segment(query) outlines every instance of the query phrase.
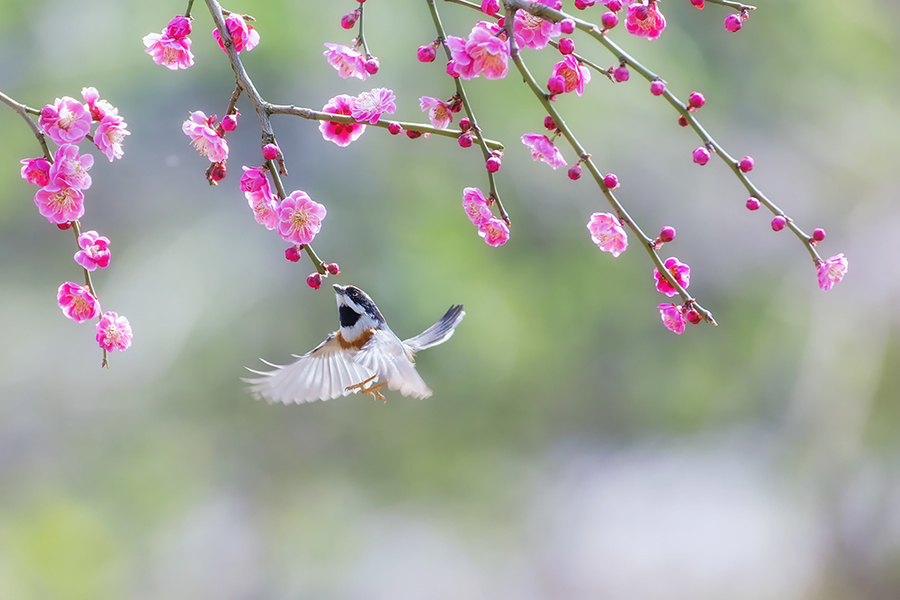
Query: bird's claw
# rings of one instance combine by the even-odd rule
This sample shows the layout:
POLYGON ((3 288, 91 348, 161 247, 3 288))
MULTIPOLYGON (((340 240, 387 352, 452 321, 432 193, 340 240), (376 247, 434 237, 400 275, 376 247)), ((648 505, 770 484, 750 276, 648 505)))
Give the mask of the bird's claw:
POLYGON ((386 403, 386 398, 380 391, 381 388, 385 386, 387 382, 367 387, 364 386, 374 380, 377 376, 377 374, 357 384, 354 384, 346 387, 346 391, 358 390, 363 393, 370 396, 374 399, 383 399, 386 403))

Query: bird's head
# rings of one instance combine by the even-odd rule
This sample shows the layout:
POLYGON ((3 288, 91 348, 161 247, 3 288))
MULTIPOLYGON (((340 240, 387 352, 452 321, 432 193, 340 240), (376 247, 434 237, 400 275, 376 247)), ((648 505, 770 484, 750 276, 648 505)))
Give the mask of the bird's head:
POLYGON ((360 289, 352 285, 344 286, 334 285, 342 335, 348 341, 354 339, 368 329, 381 329, 387 326, 384 319, 378 308, 369 296, 360 289))

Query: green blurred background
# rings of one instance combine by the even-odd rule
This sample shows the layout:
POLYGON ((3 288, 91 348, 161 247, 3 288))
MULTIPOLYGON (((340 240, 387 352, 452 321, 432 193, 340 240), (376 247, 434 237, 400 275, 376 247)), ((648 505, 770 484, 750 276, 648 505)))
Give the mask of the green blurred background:
MULTIPOLYGON (((826 295, 819 290, 808 254, 791 234, 771 232, 766 214, 745 211, 746 192, 718 159, 701 169, 690 161, 697 139, 639 77, 615 86, 596 74, 583 98, 564 97, 556 104, 599 165, 622 180, 619 197, 648 233, 672 224, 679 236, 665 251, 692 265, 692 292, 721 323, 674 336, 659 321, 648 256, 635 246, 616 260, 591 245, 585 226, 591 212, 607 209, 595 186, 532 162, 518 136, 541 129, 542 112, 516 76, 466 84, 482 127, 508 146, 498 184, 514 224, 511 242, 494 250, 480 241, 460 206, 463 186, 486 186, 480 154, 444 138, 409 140, 374 128, 344 150, 322 140, 315 123, 279 116, 274 122, 290 173, 287 189, 303 189, 329 209, 315 249, 343 270, 316 293, 304 284, 311 265, 283 260, 284 242, 257 224, 237 187, 241 164, 259 164, 259 130, 251 106, 242 98, 240 128, 230 136, 229 178, 213 189, 203 179, 208 162, 194 153, 180 127, 192 110, 223 114, 234 84, 230 66, 208 36, 213 26, 202 1, 195 8, 193 69, 171 73, 144 54, 141 38, 184 9, 184 3, 4 0, 0 2, 0 90, 35 108, 94 85, 130 125, 123 160, 110 164, 97 152, 83 225, 112 239, 112 267, 93 275, 104 309, 126 315, 135 330, 134 345, 102 371, 92 325, 65 320, 54 300, 59 284, 80 279, 73 240, 38 215, 17 161, 40 153, 28 128, 14 112, 0 106, 0 580, 2 599, 286 599, 290 598, 773 599, 893 598, 900 596, 900 379, 898 375, 898 174, 900 6, 888 0, 763 3, 737 35, 723 31, 724 8, 669 0, 660 5, 670 25, 655 43, 615 30, 611 37, 666 80, 680 98, 700 89, 708 100, 698 117, 731 154, 756 158, 753 179, 806 230, 827 229, 822 255, 848 254, 850 275, 826 295), (421 354, 418 368, 435 393, 426 402, 390 395, 385 404, 357 396, 303 406, 271 406, 251 400, 238 380, 260 356, 280 364, 318 344, 337 325, 331 282, 356 284, 371 294, 397 333, 408 338, 432 323, 452 303, 464 303, 468 315, 450 343, 421 354)), ((350 42, 338 22, 357 3, 267 1, 226 4, 256 17, 263 43, 242 58, 265 99, 318 109, 332 96, 384 86, 398 94, 398 120, 423 121, 417 97, 453 94, 441 65, 415 62, 415 48, 435 38, 425 2, 367 2, 367 38, 382 70, 368 81, 341 80, 322 58, 323 42, 350 42)), ((462 7, 438 3, 449 32, 465 36, 478 15, 462 7)), ((575 36, 576 50, 606 66, 612 58, 585 37, 575 36)), ((531 51, 525 56, 542 81, 556 56, 531 51)), ((599 21, 600 6, 579 15, 599 21)))

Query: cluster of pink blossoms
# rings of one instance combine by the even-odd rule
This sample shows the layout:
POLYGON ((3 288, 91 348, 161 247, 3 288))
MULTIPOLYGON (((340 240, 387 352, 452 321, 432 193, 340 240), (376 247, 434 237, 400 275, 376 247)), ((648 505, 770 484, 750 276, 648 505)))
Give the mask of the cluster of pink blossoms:
POLYGON ((190 49, 192 41, 187 37, 191 32, 191 19, 183 16, 175 16, 168 24, 161 34, 151 33, 142 38, 146 48, 145 52, 150 55, 156 64, 165 66, 171 70, 186 69, 194 65, 194 58, 190 49))
POLYGON ((344 147, 356 140, 366 131, 365 123, 376 124, 383 114, 393 114, 396 110, 394 93, 386 88, 377 88, 368 92, 364 92, 355 97, 344 94, 336 96, 328 101, 322 110, 327 113, 350 116, 357 122, 353 123, 342 123, 334 121, 321 121, 319 127, 324 139, 331 141, 339 146, 344 147))
MULTIPOLYGON (((561 33, 560 24, 541 19, 524 10, 518 10, 515 14, 513 29, 513 33, 518 48, 544 49, 552 38, 559 37, 561 33)), ((538 2, 556 10, 560 10, 562 5, 560 0, 538 0, 538 2)))
POLYGON ((451 76, 458 77, 464 80, 469 80, 483 74, 486 79, 493 80, 505 78, 508 71, 508 63, 510 56, 510 45, 503 30, 496 23, 478 22, 471 31, 467 40, 456 36, 447 36, 446 44, 451 53, 451 59, 447 66, 447 71, 451 76))
POLYGON ((503 220, 493 216, 488 201, 480 189, 472 187, 463 189, 463 207, 470 220, 478 229, 479 236, 483 238, 488 245, 495 247, 503 245, 509 240, 510 234, 509 228, 503 220))
MULTIPOLYGON (((95 163, 91 154, 82 155, 77 145, 89 136, 93 122, 99 123, 92 135, 94 145, 111 161, 122 158, 124 137, 128 135, 127 125, 114 106, 100 98, 96 88, 88 87, 82 90, 83 104, 70 97, 59 98, 41 110, 38 123, 43 133, 59 146, 51 161, 46 157, 22 160, 21 176, 28 182, 41 188, 35 193, 34 200, 40 214, 61 229, 71 229, 85 213, 84 192, 93 184, 89 172, 95 163)), ((80 323, 99 317, 96 340, 103 350, 123 350, 129 346, 132 334, 127 319, 110 312, 102 315, 99 301, 88 285, 66 282, 58 288, 57 299, 58 306, 67 317, 80 323)), ((76 239, 80 249, 74 256, 75 262, 87 272, 107 267, 110 261, 109 239, 93 231, 86 231, 76 239)))
POLYGON ((265 167, 252 167, 243 166, 244 174, 240 181, 240 188, 244 193, 253 212, 256 221, 270 230, 277 230, 282 239, 292 244, 299 246, 311 243, 321 229, 322 222, 327 212, 323 205, 315 202, 303 191, 294 191, 282 200, 273 193, 267 177, 265 167))
POLYGON ((326 50, 323 54, 329 64, 337 70, 341 78, 355 77, 363 81, 378 71, 380 65, 378 59, 373 56, 367 56, 355 49, 345 45, 325 43, 326 50))

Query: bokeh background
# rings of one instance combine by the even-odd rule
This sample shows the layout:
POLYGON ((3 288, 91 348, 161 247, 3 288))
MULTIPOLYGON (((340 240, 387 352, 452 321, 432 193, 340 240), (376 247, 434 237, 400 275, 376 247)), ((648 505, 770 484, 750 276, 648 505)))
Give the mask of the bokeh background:
MULTIPOLYGON (((329 281, 316 293, 305 285, 311 265, 283 260, 284 242, 257 224, 237 187, 241 164, 260 164, 259 131, 251 106, 242 98, 240 128, 230 136, 229 177, 214 189, 202 177, 209 163, 194 153, 180 127, 192 110, 223 114, 234 84, 230 66, 208 36, 213 25, 202 1, 195 6, 194 68, 171 73, 144 55, 141 38, 184 9, 184 2, 0 1, 0 90, 35 108, 95 85, 130 125, 124 159, 111 165, 97 152, 83 225, 112 238, 113 263, 94 277, 104 308, 128 316, 135 330, 134 345, 102 371, 92 324, 79 325, 61 315, 54 297, 61 282, 80 279, 73 239, 39 217, 17 162, 40 152, 23 120, 0 105, 0 597, 4 599, 178 599, 410 598, 830 600, 900 598, 900 344, 898 340, 898 175, 900 8, 891 0, 762 2, 738 35, 723 31, 724 8, 693 9, 686 0, 660 3, 670 25, 657 42, 631 37, 620 26, 611 37, 667 81, 680 98, 697 89, 708 97, 700 121, 734 155, 755 157, 754 180, 807 231, 824 226, 823 256, 846 252, 851 268, 843 284, 821 293, 808 254, 790 233, 770 231, 768 214, 745 210, 746 193, 719 159, 700 169, 690 161, 698 140, 640 78, 615 86, 596 74, 583 98, 561 97, 558 106, 602 169, 619 174, 621 200, 648 233, 672 224, 679 237, 664 250, 693 266, 691 290, 721 323, 674 336, 659 321, 648 256, 635 246, 616 260, 591 245, 585 226, 591 212, 607 209, 596 187, 531 161, 518 136, 541 129, 541 109, 514 74, 503 81, 467 83, 481 125, 508 148, 498 182, 514 224, 511 242, 496 250, 482 243, 460 207, 463 186, 486 186, 480 154, 444 138, 409 140, 374 128, 344 150, 322 139, 314 122, 275 116, 275 128, 289 168, 288 189, 303 189, 329 209, 316 251, 343 269, 336 281, 367 289, 401 337, 417 334, 453 303, 464 303, 468 315, 450 343, 421 354, 418 368, 435 393, 426 402, 390 395, 385 404, 357 396, 303 406, 272 406, 251 400, 238 380, 259 356, 280 364, 318 344, 338 323, 329 281)), ((453 90, 440 65, 415 62, 415 48, 435 38, 425 2, 367 2, 367 38, 382 67, 369 81, 341 80, 322 58, 323 42, 350 42, 338 19, 357 2, 234 1, 225 8, 255 15, 263 43, 243 60, 265 99, 318 109, 333 95, 389 86, 399 96, 397 120, 421 121, 418 96, 450 97, 453 90)), ((465 36, 478 14, 439 1, 447 30, 465 36)), ((558 55, 531 52, 526 57, 541 81, 558 55)), ((578 34, 576 49, 603 66, 613 59, 578 34)), ((599 5, 582 15, 599 21, 599 5)))

